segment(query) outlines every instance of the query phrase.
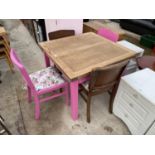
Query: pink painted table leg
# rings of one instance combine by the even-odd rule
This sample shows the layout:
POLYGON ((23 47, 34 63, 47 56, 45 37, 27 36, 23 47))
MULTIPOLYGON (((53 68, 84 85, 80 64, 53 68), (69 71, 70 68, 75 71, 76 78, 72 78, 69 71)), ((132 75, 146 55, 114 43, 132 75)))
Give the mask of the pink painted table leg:
POLYGON ((50 65, 50 60, 46 54, 45 52, 44 55, 46 67, 49 67, 50 65))
POLYGON ((76 80, 71 82, 70 83, 70 90, 71 104, 71 113, 73 120, 77 120, 78 118, 78 83, 79 85, 78 80, 76 80))

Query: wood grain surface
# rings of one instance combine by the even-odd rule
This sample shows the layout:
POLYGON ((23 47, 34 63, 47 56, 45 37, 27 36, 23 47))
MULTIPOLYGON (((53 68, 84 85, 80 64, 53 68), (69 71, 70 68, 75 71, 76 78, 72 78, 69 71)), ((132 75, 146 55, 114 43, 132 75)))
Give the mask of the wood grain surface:
POLYGON ((134 52, 133 51, 121 46, 106 39, 92 32, 88 32, 90 33, 86 33, 75 36, 68 37, 51 41, 43 42, 39 43, 39 44, 42 49, 49 57, 70 80, 72 80, 76 78, 78 78, 91 72, 91 70, 95 68, 96 67, 103 67, 123 60, 128 59, 135 56, 134 52))

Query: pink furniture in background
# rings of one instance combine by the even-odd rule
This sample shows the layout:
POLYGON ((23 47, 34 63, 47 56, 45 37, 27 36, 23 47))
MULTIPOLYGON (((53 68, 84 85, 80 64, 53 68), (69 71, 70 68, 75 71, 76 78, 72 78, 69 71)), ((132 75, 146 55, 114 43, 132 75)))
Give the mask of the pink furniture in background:
POLYGON ((102 28, 98 30, 97 34, 104 37, 109 40, 114 41, 112 42, 117 42, 119 38, 119 35, 118 34, 114 32, 109 29, 105 28, 102 28))
POLYGON ((28 74, 25 68, 17 56, 14 49, 11 49, 10 56, 13 63, 14 63, 21 73, 25 82, 27 86, 28 96, 28 101, 31 102, 32 100, 32 96, 34 97, 35 107, 35 119, 39 119, 40 117, 40 103, 45 102, 54 98, 64 95, 66 100, 66 104, 68 104, 69 100, 68 99, 68 84, 61 76, 57 69, 53 67, 49 67, 45 69, 38 71, 29 75, 28 74), (52 95, 47 97, 41 98, 41 95, 46 94, 48 93, 51 93, 52 95), (61 88, 61 91, 59 92, 54 91, 56 90, 60 90, 61 88))

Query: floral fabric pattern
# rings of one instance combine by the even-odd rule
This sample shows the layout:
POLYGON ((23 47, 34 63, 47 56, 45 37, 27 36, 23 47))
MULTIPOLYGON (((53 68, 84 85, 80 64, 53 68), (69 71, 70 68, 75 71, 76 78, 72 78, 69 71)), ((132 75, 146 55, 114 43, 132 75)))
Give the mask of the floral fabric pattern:
POLYGON ((55 67, 49 67, 47 68, 46 68, 42 70, 38 71, 34 73, 30 74, 30 79, 31 77, 32 82, 34 85, 36 90, 38 91, 46 88, 50 88, 56 86, 56 85, 64 83, 64 79, 61 76, 58 71, 55 67))

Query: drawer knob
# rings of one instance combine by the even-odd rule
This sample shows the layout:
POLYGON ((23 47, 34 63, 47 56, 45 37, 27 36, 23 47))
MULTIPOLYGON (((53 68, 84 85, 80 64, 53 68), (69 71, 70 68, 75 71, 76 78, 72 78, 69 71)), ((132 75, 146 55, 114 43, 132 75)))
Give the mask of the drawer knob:
POLYGON ((129 106, 133 108, 134 107, 132 103, 129 103, 129 106))
POLYGON ((127 114, 123 115, 127 118, 128 118, 128 115, 127 114))

